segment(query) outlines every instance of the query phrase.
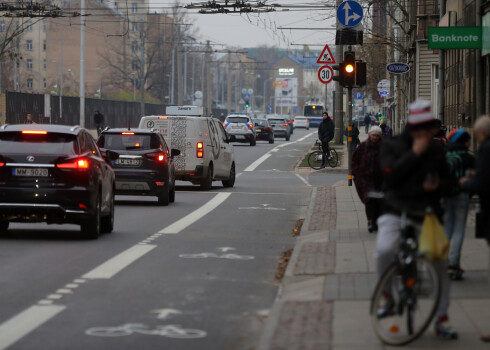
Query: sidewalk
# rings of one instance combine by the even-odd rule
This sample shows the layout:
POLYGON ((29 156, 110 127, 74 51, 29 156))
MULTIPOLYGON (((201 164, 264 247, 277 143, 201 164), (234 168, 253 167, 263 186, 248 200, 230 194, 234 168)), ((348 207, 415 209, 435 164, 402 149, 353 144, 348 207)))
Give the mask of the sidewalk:
MULTIPOLYGON (((334 185, 314 187, 307 215, 276 300, 272 308, 257 350, 327 350, 386 349, 391 347, 383 345, 374 334, 369 316, 370 297, 376 282, 374 252, 376 235, 368 233, 364 208, 353 186, 347 186, 347 181, 340 181, 334 185)), ((478 340, 482 333, 490 333, 490 287, 488 280, 489 250, 485 242, 474 238, 474 220, 468 220, 467 231, 462 253, 462 267, 466 270, 465 280, 451 283, 451 304, 449 314, 452 324, 460 334, 457 341, 443 341, 435 337, 432 326, 416 341, 403 348, 410 349, 490 349, 489 345, 478 340)))

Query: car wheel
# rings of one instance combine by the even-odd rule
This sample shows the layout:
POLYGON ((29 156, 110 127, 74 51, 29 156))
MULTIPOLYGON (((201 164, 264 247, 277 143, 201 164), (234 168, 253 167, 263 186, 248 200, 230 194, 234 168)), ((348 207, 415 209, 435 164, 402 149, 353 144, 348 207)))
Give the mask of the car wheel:
POLYGON ((169 186, 163 186, 165 187, 161 190, 159 192, 157 196, 158 198, 158 204, 162 206, 168 206, 168 205, 170 201, 170 190, 169 186))
POLYGON ((200 186, 201 190, 209 190, 212 188, 213 172, 213 168, 211 164, 208 169, 208 172, 206 178, 205 178, 200 181, 200 186))
POLYGON ((222 181, 223 187, 227 188, 232 187, 234 186, 236 175, 235 170, 235 166, 233 163, 230 170, 230 174, 228 179, 222 181))
POLYGON ((254 137, 252 140, 251 138, 250 145, 251 146, 255 146, 256 144, 256 140, 254 137))
POLYGON ((169 200, 171 203, 175 202, 175 191, 176 193, 175 186, 175 181, 170 191, 169 196, 169 200))
POLYGON ((308 128, 305 130, 309 130, 309 126, 308 128))
POLYGON ((100 193, 96 200, 96 205, 95 212, 89 215, 89 217, 81 222, 81 231, 83 236, 88 239, 96 239, 99 237, 101 230, 101 204, 100 193))
POLYGON ((101 233, 110 233, 113 231, 114 225, 114 211, 115 213, 114 206, 114 189, 112 195, 112 196, 110 204, 110 214, 101 218, 101 233))

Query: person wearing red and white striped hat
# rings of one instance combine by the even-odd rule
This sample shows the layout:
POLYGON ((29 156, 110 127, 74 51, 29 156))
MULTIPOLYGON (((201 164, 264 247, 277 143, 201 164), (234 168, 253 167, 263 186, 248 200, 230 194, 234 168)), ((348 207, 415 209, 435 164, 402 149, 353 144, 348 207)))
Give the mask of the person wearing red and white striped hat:
MULTIPOLYGON (((385 195, 383 213, 377 220, 378 230, 376 249, 377 271, 380 277, 389 266, 398 250, 402 226, 401 213, 406 212, 409 220, 416 230, 420 230, 427 206, 431 208, 441 220, 443 212, 440 199, 448 193, 451 184, 444 150, 442 144, 433 138, 439 130, 438 122, 431 110, 431 102, 426 100, 418 100, 409 105, 409 113, 405 129, 400 136, 384 140, 380 153, 380 164, 383 175, 383 191, 385 195)), ((447 261, 434 263, 440 279, 441 287, 441 298, 436 312, 435 333, 443 339, 457 339, 457 332, 449 325, 447 313, 449 305, 449 279, 447 273, 447 261)), ((384 310, 378 310, 378 317, 389 315, 392 310, 384 310)), ((387 308, 391 307, 388 301, 387 308)))

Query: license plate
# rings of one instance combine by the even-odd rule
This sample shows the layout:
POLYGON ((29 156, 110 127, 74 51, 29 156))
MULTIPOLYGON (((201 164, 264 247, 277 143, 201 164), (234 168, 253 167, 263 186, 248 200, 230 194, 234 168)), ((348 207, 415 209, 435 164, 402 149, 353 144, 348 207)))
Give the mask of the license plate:
POLYGON ((15 168, 12 170, 13 176, 18 176, 37 177, 48 177, 49 173, 48 169, 44 168, 15 168))
POLYGON ((244 139, 245 137, 246 136, 238 135, 234 137, 237 139, 244 139))
POLYGON ((232 129, 241 129, 244 127, 240 126, 232 126, 232 129))
POLYGON ((140 160, 138 159, 130 159, 120 158, 115 161, 116 166, 117 165, 128 166, 136 166, 140 165, 140 160))
POLYGON ((256 129, 256 132, 259 133, 263 130, 261 129, 256 129))

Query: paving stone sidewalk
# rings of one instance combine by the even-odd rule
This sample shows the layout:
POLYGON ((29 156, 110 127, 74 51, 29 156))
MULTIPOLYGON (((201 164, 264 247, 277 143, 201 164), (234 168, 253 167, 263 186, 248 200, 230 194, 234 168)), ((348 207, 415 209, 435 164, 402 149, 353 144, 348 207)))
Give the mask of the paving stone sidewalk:
MULTIPOLYGON (((376 282, 374 251, 376 235, 368 233, 364 208, 354 188, 347 186, 347 181, 342 181, 332 186, 321 186, 314 188, 309 210, 289 264, 276 301, 272 308, 257 350, 269 350, 388 349, 376 337, 372 329, 368 313, 371 294, 376 282)), ((419 340, 404 347, 410 349, 490 349, 490 345, 481 342, 479 338, 482 333, 490 333, 490 286, 488 280, 489 250, 485 242, 474 238, 474 216, 470 212, 462 254, 462 267, 466 270, 465 280, 451 284, 451 304, 449 313, 452 325, 459 331, 459 340, 447 342, 436 338, 430 327, 419 340)))

